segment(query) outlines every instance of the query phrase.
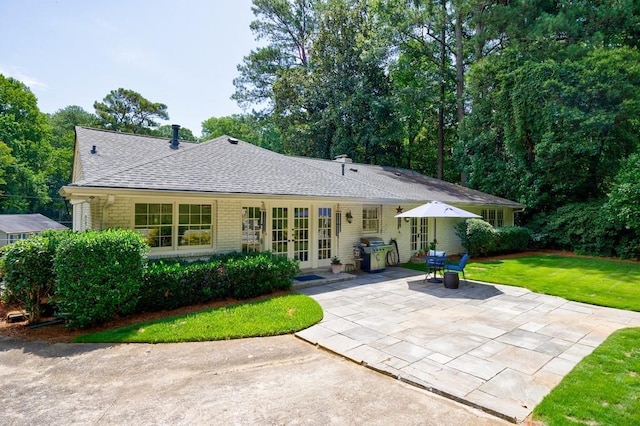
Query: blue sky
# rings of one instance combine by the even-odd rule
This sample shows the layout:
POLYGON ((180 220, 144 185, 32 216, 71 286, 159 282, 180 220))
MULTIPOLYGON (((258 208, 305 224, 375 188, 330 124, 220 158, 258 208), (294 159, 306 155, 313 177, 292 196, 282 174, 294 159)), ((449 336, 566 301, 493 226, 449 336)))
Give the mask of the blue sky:
POLYGON ((200 135, 202 122, 211 116, 219 117, 243 112, 230 97, 234 91, 233 80, 237 75, 237 66, 248 53, 258 45, 249 27, 253 17, 250 0, 0 0, 2 35, 0 39, 0 74, 16 78, 29 86, 38 99, 40 111, 51 113, 70 105, 78 105, 93 113, 93 103, 119 87, 136 91, 151 101, 166 103, 170 119, 166 124, 175 123, 191 129, 196 135, 200 135))

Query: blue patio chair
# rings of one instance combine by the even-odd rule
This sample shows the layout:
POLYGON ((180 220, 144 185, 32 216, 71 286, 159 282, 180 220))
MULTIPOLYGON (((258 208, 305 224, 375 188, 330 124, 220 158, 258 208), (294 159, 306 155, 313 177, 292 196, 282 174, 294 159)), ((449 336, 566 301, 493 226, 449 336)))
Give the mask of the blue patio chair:
POLYGON ((464 269, 470 257, 469 254, 465 253, 457 264, 445 264, 444 267, 445 272, 447 271, 451 271, 462 272, 464 280, 466 281, 466 277, 464 271, 464 269))

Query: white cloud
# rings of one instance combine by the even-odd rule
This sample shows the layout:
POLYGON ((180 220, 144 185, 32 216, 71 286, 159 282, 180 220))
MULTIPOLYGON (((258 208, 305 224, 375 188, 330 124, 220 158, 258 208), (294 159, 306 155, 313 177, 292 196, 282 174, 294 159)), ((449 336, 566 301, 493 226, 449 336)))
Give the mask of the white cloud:
POLYGON ((0 74, 1 74, 7 77, 11 77, 22 82, 32 90, 35 91, 44 91, 48 89, 47 84, 41 81, 34 77, 28 75, 23 72, 19 69, 15 67, 3 68, 5 67, 0 66, 0 74))

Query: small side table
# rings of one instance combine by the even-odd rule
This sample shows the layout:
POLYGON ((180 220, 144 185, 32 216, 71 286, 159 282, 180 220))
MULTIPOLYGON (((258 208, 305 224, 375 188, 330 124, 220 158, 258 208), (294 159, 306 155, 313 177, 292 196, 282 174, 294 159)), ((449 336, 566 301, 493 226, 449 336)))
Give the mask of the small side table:
POLYGON ((450 289, 458 289, 459 287, 459 274, 456 272, 445 272, 444 275, 444 287, 450 289))

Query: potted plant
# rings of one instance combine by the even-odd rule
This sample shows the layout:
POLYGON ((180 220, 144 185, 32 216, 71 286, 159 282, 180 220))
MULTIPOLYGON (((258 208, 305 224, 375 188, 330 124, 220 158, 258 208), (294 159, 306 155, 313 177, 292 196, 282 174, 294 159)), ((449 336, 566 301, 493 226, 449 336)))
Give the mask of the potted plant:
POLYGON ((342 264, 339 257, 335 256, 331 258, 331 269, 334 274, 339 274, 342 270, 342 264))

